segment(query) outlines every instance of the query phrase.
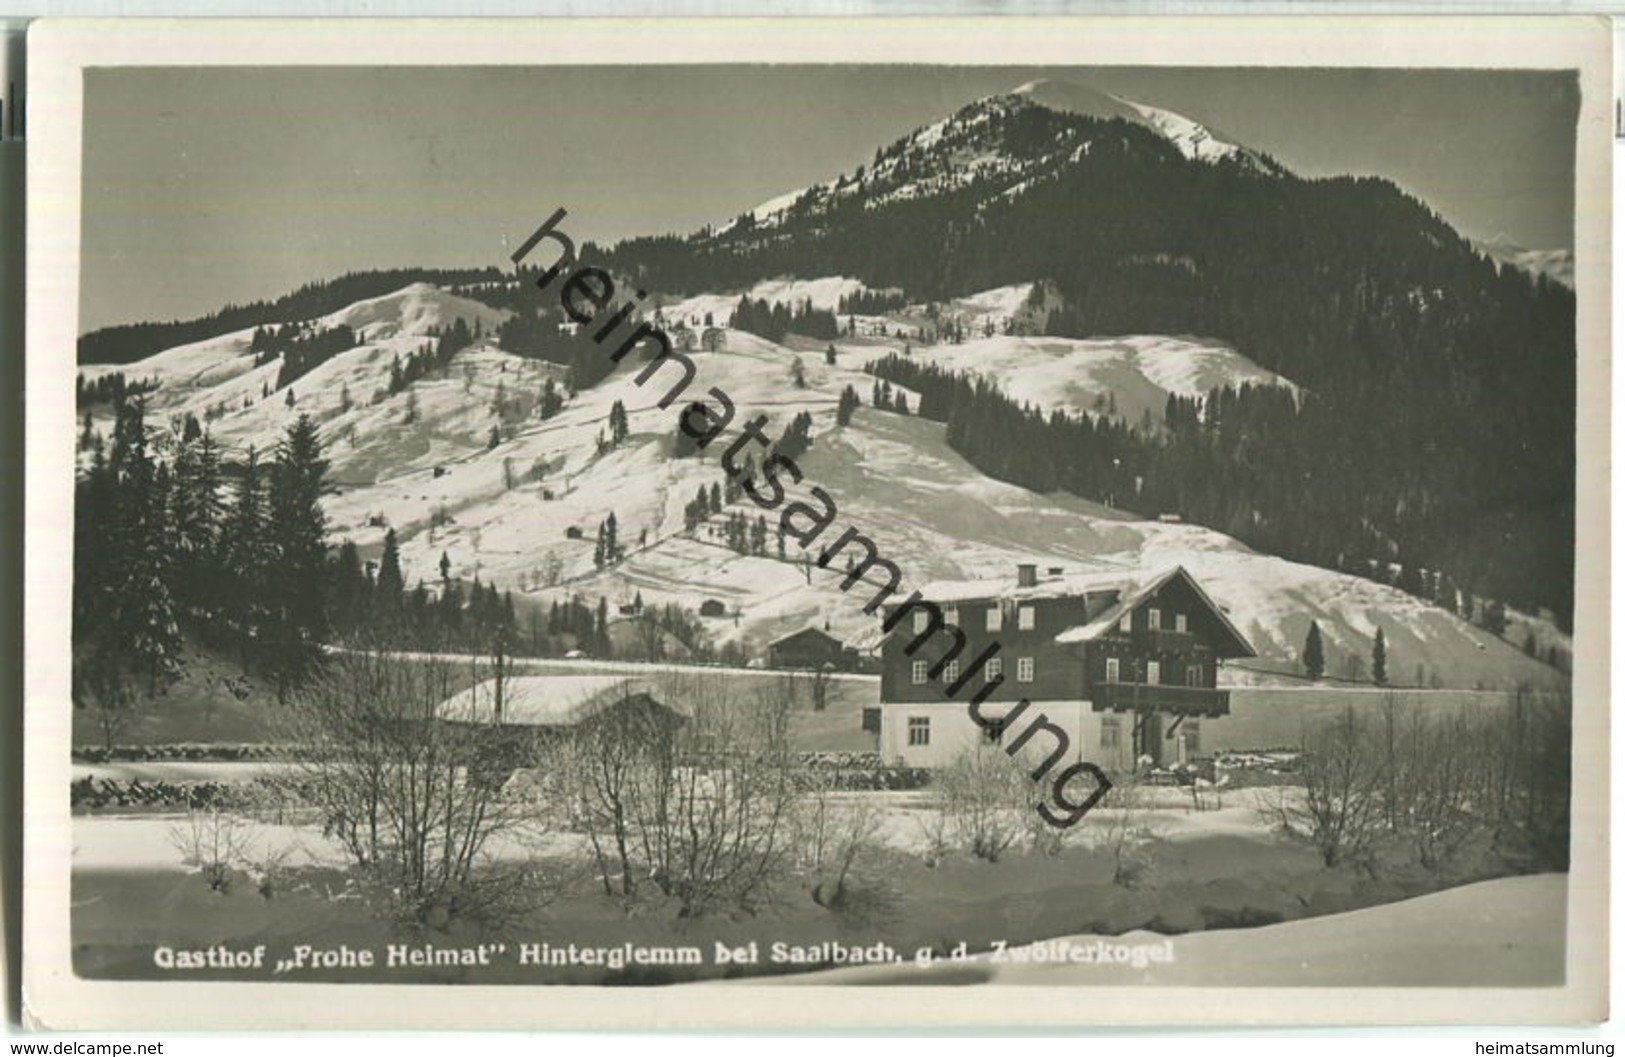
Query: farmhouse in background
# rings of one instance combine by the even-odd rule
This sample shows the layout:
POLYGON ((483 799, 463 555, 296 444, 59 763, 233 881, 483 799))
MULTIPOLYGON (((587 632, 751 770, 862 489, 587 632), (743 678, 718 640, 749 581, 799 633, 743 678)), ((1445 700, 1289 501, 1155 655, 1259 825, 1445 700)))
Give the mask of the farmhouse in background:
POLYGON ((775 668, 821 669, 828 665, 837 668, 845 667, 846 657, 842 641, 815 627, 810 626, 773 640, 768 647, 769 666, 775 668))
POLYGON ((937 583, 921 589, 920 596, 941 609, 941 621, 926 606, 904 602, 884 606, 885 618, 906 610, 882 643, 880 750, 884 758, 916 766, 944 765, 969 746, 1011 736, 1042 713, 1068 734, 1068 760, 1086 760, 1110 768, 1127 769, 1141 756, 1159 764, 1177 763, 1201 751, 1201 722, 1229 712, 1229 692, 1216 687, 1216 670, 1223 660, 1255 656, 1252 647, 1182 566, 1151 575, 1127 570, 1066 575, 1055 569, 1040 578, 1036 565, 1019 565, 1015 580, 937 583), (989 720, 1006 715, 1024 698, 1032 702, 1007 732, 987 731, 969 716, 966 705, 979 689, 1002 676, 1004 681, 979 708, 989 720), (944 692, 996 642, 1000 646, 952 699, 944 692), (965 642, 934 681, 928 673, 956 644, 943 624, 958 626, 965 642), (928 636, 912 654, 907 649, 922 635, 928 636))

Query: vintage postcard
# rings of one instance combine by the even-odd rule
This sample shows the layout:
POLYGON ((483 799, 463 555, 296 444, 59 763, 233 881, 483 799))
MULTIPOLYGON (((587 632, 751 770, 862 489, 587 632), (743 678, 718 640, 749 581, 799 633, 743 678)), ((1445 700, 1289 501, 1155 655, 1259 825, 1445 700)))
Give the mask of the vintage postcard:
POLYGON ((1606 1017, 1607 518, 1610 31, 1601 20, 1177 19, 42 23, 30 39, 26 1010, 47 1027, 799 1027, 1586 1022, 1606 1017))

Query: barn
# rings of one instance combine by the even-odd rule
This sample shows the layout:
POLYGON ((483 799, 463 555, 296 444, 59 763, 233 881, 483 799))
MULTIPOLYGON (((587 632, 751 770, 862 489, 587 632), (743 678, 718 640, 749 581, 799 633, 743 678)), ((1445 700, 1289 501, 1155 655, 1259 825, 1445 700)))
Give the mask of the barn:
POLYGON ((821 669, 827 665, 836 668, 842 667, 845 660, 843 644, 840 640, 817 628, 810 626, 771 641, 768 648, 770 667, 784 669, 821 669))
POLYGON ((651 683, 622 676, 546 676, 490 678, 446 699, 435 710, 439 722, 483 727, 481 766, 499 783, 519 767, 526 766, 540 747, 569 739, 588 737, 611 725, 637 731, 640 738, 650 741, 673 738, 686 721, 684 714, 654 698, 651 683))

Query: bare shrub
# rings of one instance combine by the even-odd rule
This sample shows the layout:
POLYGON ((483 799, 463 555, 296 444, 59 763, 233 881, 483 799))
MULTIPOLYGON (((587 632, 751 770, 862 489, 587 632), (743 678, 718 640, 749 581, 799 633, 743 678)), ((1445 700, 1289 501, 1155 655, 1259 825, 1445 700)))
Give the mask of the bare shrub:
POLYGON ((289 882, 290 874, 288 864, 297 848, 294 843, 275 845, 268 840, 259 850, 243 855, 242 864, 255 881, 259 894, 268 899, 285 890, 289 882))
POLYGON ((1152 858, 1149 848, 1160 836, 1153 812, 1152 789, 1132 775, 1124 774, 1113 786, 1097 817, 1101 838, 1097 847, 1110 857, 1113 867, 1112 884, 1131 889, 1150 886, 1152 879, 1152 858))
POLYGON ((928 803, 925 810, 917 822, 925 847, 923 858, 926 866, 933 869, 950 855, 954 848, 951 818, 939 803, 928 803))
POLYGON ((995 862, 1028 830, 1029 821, 1023 815, 1032 808, 1035 787, 1024 772, 1025 765, 994 746, 976 746, 961 753, 951 764, 933 775, 931 785, 932 803, 944 822, 946 842, 986 861, 995 862))
POLYGON ((640 879, 647 876, 647 867, 638 860, 639 812, 645 809, 645 798, 663 787, 662 774, 676 766, 671 732, 653 715, 641 710, 614 710, 580 732, 556 751, 553 762, 561 785, 568 791, 572 820, 587 833, 605 895, 636 896, 640 879))
POLYGON ((668 681, 668 691, 686 703, 690 718, 675 743, 679 751, 671 767, 647 772, 653 783, 638 791, 636 830, 643 858, 650 866, 651 878, 664 894, 678 900, 682 917, 726 908, 752 912, 771 895, 774 884, 787 867, 793 833, 792 816, 797 794, 789 722, 794 701, 782 684, 762 700, 741 696, 731 681, 689 676, 668 681))
POLYGON ((753 912, 771 897, 776 882, 788 871, 794 846, 793 817, 797 794, 788 724, 793 701, 782 687, 762 700, 741 695, 733 682, 688 675, 664 675, 654 693, 659 702, 680 712, 685 720, 674 729, 656 712, 626 711, 586 730, 572 743, 559 768, 578 822, 588 834, 605 894, 631 899, 648 896, 650 890, 676 902, 684 918, 722 910, 753 912))
POLYGON ((1370 727, 1349 708, 1336 718, 1307 732, 1300 772, 1304 782, 1304 797, 1288 808, 1288 825, 1305 835, 1319 852, 1326 867, 1333 867, 1363 857, 1382 828, 1387 774, 1370 727))
POLYGON ((496 837, 545 822, 545 813, 529 819, 521 805, 503 798, 493 755, 504 756, 516 731, 470 717, 437 715, 437 708, 463 686, 452 663, 403 659, 376 649, 334 655, 320 678, 296 698, 289 710, 290 741, 310 747, 294 779, 323 812, 324 834, 338 840, 357 864, 382 883, 397 911, 434 925, 456 915, 478 917, 499 904, 506 905, 533 880, 534 865, 523 861, 494 861, 487 853, 496 837))
POLYGON ((1058 856, 1065 849, 1069 833, 1073 832, 1070 827, 1064 828, 1053 825, 1047 821, 1035 810, 1029 810, 1022 815, 1026 823, 1026 832, 1031 850, 1036 853, 1051 857, 1058 856))
POLYGON ((185 821, 171 825, 168 836, 171 844, 181 854, 183 863, 200 871, 211 890, 225 892, 229 887, 232 870, 247 859, 252 846, 251 830, 243 819, 217 805, 189 808, 185 821))
POLYGON ((812 898, 819 905, 834 910, 848 909, 853 901, 852 877, 860 858, 873 852, 880 823, 879 814, 871 800, 862 794, 838 795, 833 790, 834 776, 814 774, 811 787, 800 798, 795 818, 795 844, 801 855, 812 898))
POLYGON ((1313 842, 1328 867, 1356 861, 1371 869, 1373 848, 1380 840, 1411 848, 1422 867, 1437 871, 1478 837, 1488 834, 1502 852, 1526 856, 1543 869, 1567 865, 1570 781, 1570 703, 1567 694, 1537 694, 1521 689, 1508 707, 1478 707, 1443 716, 1388 694, 1377 716, 1363 722, 1352 711, 1305 733, 1300 789, 1280 788, 1267 812, 1289 831, 1313 842))
POLYGON ((1465 714, 1433 719, 1414 712, 1404 725, 1403 749, 1395 755, 1389 772, 1396 809, 1391 822, 1396 833, 1407 835, 1422 865, 1433 870, 1455 854, 1476 834, 1483 831, 1487 822, 1474 811, 1473 788, 1477 781, 1475 773, 1483 769, 1486 761, 1469 751, 1480 722, 1465 714))
POLYGON ((1479 763, 1469 774, 1467 797, 1475 812, 1490 827, 1496 847, 1508 852, 1528 854, 1539 868, 1567 869, 1571 812, 1571 776, 1572 702, 1568 693, 1536 692, 1520 687, 1509 709, 1463 723, 1454 744, 1479 763))

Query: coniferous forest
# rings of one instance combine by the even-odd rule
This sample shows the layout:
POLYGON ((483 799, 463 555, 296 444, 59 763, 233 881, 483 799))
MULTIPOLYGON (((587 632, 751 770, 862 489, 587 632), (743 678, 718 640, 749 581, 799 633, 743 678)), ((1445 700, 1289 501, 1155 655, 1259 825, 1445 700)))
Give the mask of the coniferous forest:
POLYGON ((186 416, 177 436, 149 432, 139 398, 117 402, 114 430, 107 445, 93 437, 89 468, 77 478, 73 599, 74 697, 78 705, 116 713, 136 699, 161 693, 182 675, 185 636, 240 662, 244 673, 261 678, 282 698, 306 682, 322 663, 325 646, 360 639, 402 647, 487 649, 515 629, 512 598, 476 581, 468 591, 444 573, 435 596, 421 583, 409 593, 391 532, 376 568, 363 567, 353 543, 332 549, 321 504, 328 467, 313 420, 301 414, 272 453, 250 450, 230 464, 195 416, 186 416), (169 450, 168 458, 153 449, 157 440, 169 450))
MULTIPOLYGON (((231 659, 284 700, 324 667, 332 648, 350 646, 472 653, 490 656, 543 655, 576 646, 601 657, 631 652, 654 660, 670 648, 710 657, 712 648, 694 614, 676 605, 632 606, 640 631, 631 647, 612 644, 608 600, 573 596, 521 622, 510 590, 453 575, 450 556, 442 551, 436 578, 408 585, 396 534, 389 529, 377 560, 364 561, 354 541, 333 539, 321 504, 329 488, 322 439, 309 415, 298 416, 273 451, 228 458, 195 415, 186 415, 172 430, 150 429, 139 392, 114 400, 114 425, 109 440, 87 431, 88 465, 76 478, 73 604, 73 695, 76 706, 95 709, 105 725, 172 686, 184 673, 188 641, 231 659)), ((619 559, 612 512, 599 534, 606 561, 619 559)), ((467 328, 454 325, 442 337, 467 342, 467 328)))

